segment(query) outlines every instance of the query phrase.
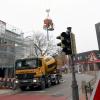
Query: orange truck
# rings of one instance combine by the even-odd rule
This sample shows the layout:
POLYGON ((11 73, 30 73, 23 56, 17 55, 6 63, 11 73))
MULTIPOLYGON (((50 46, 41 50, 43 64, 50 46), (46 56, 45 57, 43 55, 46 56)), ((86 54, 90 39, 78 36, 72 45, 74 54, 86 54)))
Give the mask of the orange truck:
POLYGON ((18 87, 22 90, 26 90, 27 88, 31 89, 35 87, 39 87, 41 90, 47 88, 45 87, 49 87, 53 84, 54 86, 54 84, 58 84, 60 83, 61 75, 60 71, 57 68, 57 63, 55 59, 53 57, 49 56, 44 56, 46 57, 42 56, 44 57, 31 58, 27 58, 21 59, 16 60, 15 69, 16 76, 16 80, 15 82, 18 87))

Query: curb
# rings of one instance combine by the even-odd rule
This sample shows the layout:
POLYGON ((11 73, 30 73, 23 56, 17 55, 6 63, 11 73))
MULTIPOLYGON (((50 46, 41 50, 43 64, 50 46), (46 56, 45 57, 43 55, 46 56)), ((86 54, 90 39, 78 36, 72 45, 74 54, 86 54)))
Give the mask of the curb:
POLYGON ((16 94, 20 92, 21 91, 17 89, 17 90, 5 89, 3 89, 1 90, 0 88, 0 95, 7 95, 16 94))

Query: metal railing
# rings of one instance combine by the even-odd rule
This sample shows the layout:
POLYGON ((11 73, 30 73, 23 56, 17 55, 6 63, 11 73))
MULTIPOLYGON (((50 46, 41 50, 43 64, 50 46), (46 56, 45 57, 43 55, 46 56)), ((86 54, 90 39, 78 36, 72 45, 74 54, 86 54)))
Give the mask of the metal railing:
POLYGON ((81 91, 85 93, 86 100, 89 100, 90 95, 91 96, 94 86, 95 82, 96 82, 96 78, 94 78, 88 82, 86 82, 84 81, 82 85, 82 90, 84 91, 81 91))

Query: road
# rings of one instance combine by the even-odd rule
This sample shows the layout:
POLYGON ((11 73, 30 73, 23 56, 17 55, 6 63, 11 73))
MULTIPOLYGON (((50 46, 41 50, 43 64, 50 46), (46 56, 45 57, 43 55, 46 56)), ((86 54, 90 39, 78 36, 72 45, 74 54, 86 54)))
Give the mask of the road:
MULTIPOLYGON (((0 100, 23 100, 21 99, 28 100, 26 99, 31 100, 32 100, 33 97, 34 99, 35 100, 71 100, 72 92, 71 83, 72 85, 72 75, 70 74, 64 74, 63 77, 63 82, 62 80, 61 84, 53 86, 49 88, 47 88, 41 91, 38 90, 28 91, 21 92, 21 91, 18 93, 14 95, 3 96, 1 97, 0 95, 0 100)), ((79 87, 79 91, 80 91, 81 85, 81 83, 83 80, 88 81, 92 79, 94 77, 92 76, 91 76, 83 74, 76 74, 77 82, 79 87)))

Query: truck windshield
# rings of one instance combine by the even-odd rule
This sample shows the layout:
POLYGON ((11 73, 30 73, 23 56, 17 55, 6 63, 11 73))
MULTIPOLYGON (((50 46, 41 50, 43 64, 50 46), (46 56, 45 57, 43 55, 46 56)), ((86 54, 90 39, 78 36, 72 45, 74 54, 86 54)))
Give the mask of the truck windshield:
POLYGON ((23 60, 17 60, 16 63, 16 69, 25 68, 36 68, 42 66, 42 64, 41 59, 25 59, 23 60))

